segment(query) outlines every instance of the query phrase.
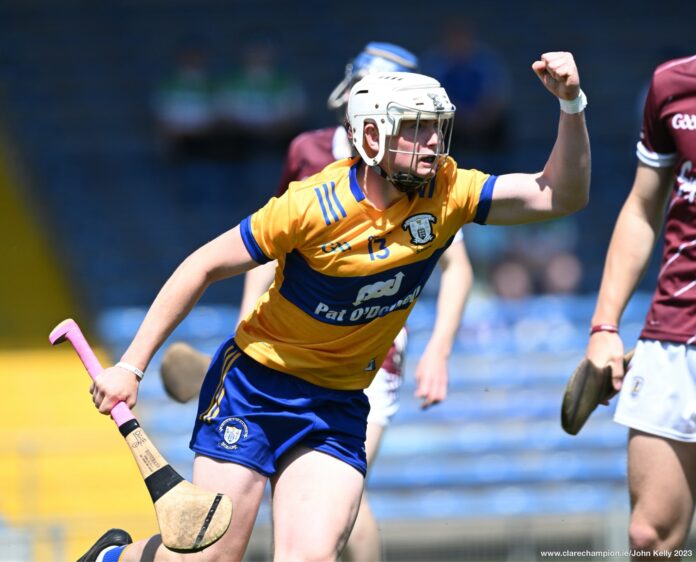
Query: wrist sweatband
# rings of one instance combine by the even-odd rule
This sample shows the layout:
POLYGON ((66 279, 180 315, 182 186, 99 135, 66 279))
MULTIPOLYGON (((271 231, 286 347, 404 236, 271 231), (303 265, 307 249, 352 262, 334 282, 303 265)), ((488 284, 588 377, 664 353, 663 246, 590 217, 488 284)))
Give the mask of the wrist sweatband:
POLYGON ((597 325, 593 325, 590 329, 589 334, 592 335, 598 332, 602 332, 619 333, 619 330, 617 326, 612 324, 599 324, 597 325))
POLYGON ((144 377, 144 372, 135 366, 130 364, 126 362, 120 361, 115 366, 126 370, 132 372, 137 378, 140 382, 144 377))
POLYGON ((562 112, 569 114, 576 114, 582 112, 588 104, 587 98, 584 92, 581 89, 578 95, 574 100, 567 100, 559 98, 560 107, 562 112))

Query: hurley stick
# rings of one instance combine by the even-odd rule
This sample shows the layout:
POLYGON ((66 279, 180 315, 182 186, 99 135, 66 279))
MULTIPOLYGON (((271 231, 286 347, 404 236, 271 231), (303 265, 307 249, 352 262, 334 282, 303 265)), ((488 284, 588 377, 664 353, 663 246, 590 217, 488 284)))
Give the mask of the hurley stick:
MULTIPOLYGON (((110 414, 129 446, 152 499, 163 543, 168 549, 179 552, 195 552, 203 549, 220 539, 228 528, 232 514, 232 505, 230 499, 222 494, 203 489, 188 482, 174 470, 159 452, 143 430, 125 402, 118 402, 112 409, 110 414)), ((75 321, 68 318, 54 328, 48 337, 51 344, 55 345, 67 340, 71 343, 93 381, 103 369, 75 321)))

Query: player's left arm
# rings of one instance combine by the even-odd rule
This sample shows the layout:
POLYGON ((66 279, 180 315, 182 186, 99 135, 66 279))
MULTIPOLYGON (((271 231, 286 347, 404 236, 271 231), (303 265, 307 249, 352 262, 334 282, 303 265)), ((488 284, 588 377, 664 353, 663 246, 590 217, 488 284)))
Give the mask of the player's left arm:
MULTIPOLYGON (((555 144, 542 171, 534 174, 516 173, 503 175, 498 178, 493 189, 490 209, 486 220, 487 224, 519 224, 559 217, 579 211, 588 203, 589 195, 591 160, 589 136, 586 127, 584 111, 570 114, 561 110, 555 144)), ((539 60, 533 63, 532 68, 547 89, 559 99, 569 101, 578 99, 580 95, 580 79, 573 56, 566 52, 550 52, 542 55, 539 60)))
POLYGON ((246 272, 244 281, 243 292, 240 304, 237 325, 251 313, 255 308, 258 300, 270 287, 274 279, 277 261, 273 260, 250 270, 246 272))
POLYGON ((447 396, 448 380, 448 361, 469 293, 473 283, 473 273, 463 240, 454 242, 443 254, 439 261, 442 271, 437 302, 437 312, 435 324, 430 338, 416 369, 416 378, 417 386, 415 397, 422 399, 421 408, 427 408, 444 400, 447 396))

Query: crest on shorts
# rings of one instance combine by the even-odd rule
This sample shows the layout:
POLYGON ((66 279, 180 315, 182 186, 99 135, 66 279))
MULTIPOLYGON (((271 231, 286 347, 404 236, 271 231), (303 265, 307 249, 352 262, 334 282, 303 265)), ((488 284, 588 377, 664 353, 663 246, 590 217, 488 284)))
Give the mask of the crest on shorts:
POLYGON ((225 427, 224 440, 229 446, 235 443, 239 440, 241 434, 241 429, 231 426, 225 427))
POLYGON ((429 213, 422 213, 408 217, 402 224, 402 228, 409 231, 411 238, 410 242, 415 245, 425 245, 435 239, 432 226, 437 220, 435 216, 429 213))
POLYGON ((643 378, 639 376, 634 376, 631 382, 631 397, 637 397, 639 393, 643 387, 644 382, 643 378))
POLYGON ((222 435, 223 439, 218 445, 229 450, 233 450, 238 447, 237 443, 242 439, 246 438, 248 434, 248 428, 245 422, 239 418, 235 417, 231 417, 225 419, 219 426, 218 430, 222 435))

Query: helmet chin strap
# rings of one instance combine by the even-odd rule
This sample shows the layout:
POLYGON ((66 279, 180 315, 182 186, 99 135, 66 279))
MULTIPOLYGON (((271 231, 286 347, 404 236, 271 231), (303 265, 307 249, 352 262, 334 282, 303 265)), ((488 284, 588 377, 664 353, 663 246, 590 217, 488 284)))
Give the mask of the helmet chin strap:
POLYGON ((391 183, 399 191, 405 193, 414 193, 428 182, 430 178, 421 178, 409 172, 396 172, 389 175, 380 165, 376 164, 371 166, 379 175, 391 183))

